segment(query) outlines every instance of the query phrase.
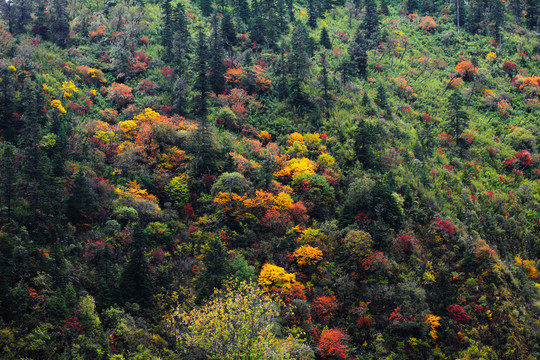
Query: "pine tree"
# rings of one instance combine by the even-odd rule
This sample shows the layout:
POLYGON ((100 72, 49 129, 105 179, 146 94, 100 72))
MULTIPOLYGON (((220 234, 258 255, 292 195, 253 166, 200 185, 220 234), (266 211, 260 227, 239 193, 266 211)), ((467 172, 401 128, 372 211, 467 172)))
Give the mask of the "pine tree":
POLYGON ((329 50, 332 49, 332 44, 327 31, 326 28, 327 27, 323 27, 321 31, 320 40, 320 45, 329 50))
POLYGON ((415 13, 415 12, 418 8, 418 0, 407 0, 406 2, 406 6, 407 12, 408 14, 415 13))
POLYGON ((308 23, 307 21, 308 26, 312 29, 316 28, 317 24, 317 11, 316 7, 315 0, 312 0, 308 1, 308 12, 307 10, 308 16, 308 23))
POLYGON ((485 7, 483 4, 483 0, 471 0, 469 3, 469 7, 467 13, 466 25, 465 26, 468 31, 474 34, 478 33, 482 30, 485 11, 485 7))
POLYGON ((152 295, 152 285, 150 277, 150 271, 148 261, 145 255, 146 243, 145 235, 139 225, 135 231, 131 254, 127 263, 122 272, 120 280, 120 292, 124 302, 136 303, 143 307, 148 306, 152 295))
POLYGON ((226 66, 223 62, 224 58, 223 39, 220 29, 220 25, 217 13, 213 17, 212 25, 211 44, 211 50, 209 56, 209 73, 210 71, 209 79, 210 87, 215 94, 222 94, 226 85, 224 75, 226 70, 226 66))
POLYGON ((173 94, 173 111, 177 114, 182 116, 186 116, 187 106, 187 101, 186 97, 187 91, 187 83, 183 77, 179 76, 174 85, 173 94))
POLYGON ((380 13, 386 16, 390 15, 389 8, 388 0, 381 0, 381 2, 380 13))
POLYGON ((364 79, 367 79, 367 63, 368 59, 367 50, 367 43, 363 32, 359 28, 355 35, 350 51, 350 56, 351 60, 355 65, 358 76, 364 79))

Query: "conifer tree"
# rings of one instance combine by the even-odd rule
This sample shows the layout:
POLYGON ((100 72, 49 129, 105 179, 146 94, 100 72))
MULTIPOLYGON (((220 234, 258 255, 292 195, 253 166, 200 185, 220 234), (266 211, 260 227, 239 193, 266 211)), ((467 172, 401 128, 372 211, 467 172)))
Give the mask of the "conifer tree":
POLYGON ((372 48, 377 45, 379 36, 379 30, 380 24, 379 13, 377 7, 376 0, 365 0, 365 7, 366 9, 364 18, 358 29, 364 32, 368 47, 372 48))
POLYGON ((497 42, 502 43, 502 36, 501 29, 503 25, 504 21, 504 4, 499 1, 494 1, 492 4, 490 16, 491 20, 490 23, 492 27, 492 32, 497 42))
POLYGON ((367 47, 368 45, 365 37, 364 32, 358 29, 355 35, 350 51, 350 56, 352 63, 354 63, 358 76, 364 79, 367 79, 367 60, 368 62, 367 47))
POLYGON ((456 90, 450 95, 448 100, 449 106, 449 117, 448 126, 450 131, 456 140, 456 144, 463 147, 465 140, 460 137, 469 120, 468 115, 463 108, 464 104, 464 100, 460 90, 456 90))
POLYGON ((290 58, 291 83, 289 88, 290 100, 295 108, 300 109, 306 105, 305 95, 302 87, 307 74, 307 72, 309 65, 308 63, 307 42, 308 35, 305 26, 300 22, 294 29, 291 41, 292 49, 290 58))
POLYGON ((208 57, 208 51, 206 45, 206 37, 201 29, 199 30, 194 71, 196 75, 193 89, 196 93, 192 107, 193 114, 202 120, 205 120, 208 113, 208 97, 209 83, 207 75, 208 69, 207 61, 208 57))
POLYGON ((540 6, 540 2, 536 0, 526 0, 525 3, 526 15, 527 25, 529 29, 534 30, 538 32, 539 30, 539 22, 540 6))
POLYGON ((67 0, 54 0, 51 2, 50 17, 51 24, 49 25, 50 33, 52 36, 53 41, 59 46, 63 48, 67 46, 69 38, 69 20, 67 12, 67 0))
POLYGON ((17 170, 15 164, 15 148, 11 143, 5 142, 0 150, 0 214, 1 224, 5 224, 12 220, 12 210, 14 202, 16 198, 16 190, 17 170))
POLYGON ((163 17, 164 15, 163 24, 163 28, 161 34, 161 43, 165 50, 164 60, 170 61, 172 56, 172 50, 171 46, 173 38, 173 24, 172 13, 171 0, 166 0, 163 5, 163 17))
POLYGON ((213 0, 199 0, 199 6, 201 10, 203 16, 208 16, 212 14, 212 12, 213 0))
POLYGON ((173 12, 172 20, 174 33, 172 43, 172 60, 179 74, 183 74, 186 69, 186 62, 189 58, 190 42, 190 33, 187 27, 186 13, 182 2, 179 2, 173 12))
POLYGON ((323 51, 321 55, 321 62, 320 60, 321 68, 322 82, 323 88, 322 90, 323 94, 323 98, 325 102, 325 112, 328 117, 329 110, 331 105, 330 102, 331 100, 329 91, 328 66, 328 62, 325 51, 323 51))
POLYGON ((134 233, 131 253, 128 261, 122 272, 120 280, 120 292, 124 302, 136 303, 143 307, 149 304, 152 293, 152 287, 148 261, 145 255, 146 243, 145 235, 139 225, 134 233))
POLYGON ((375 101, 376 101, 377 105, 385 114, 387 117, 390 113, 390 108, 387 101, 387 96, 386 91, 384 87, 380 82, 379 85, 377 89, 377 93, 375 101))
POLYGON ((221 31, 223 39, 224 46, 228 49, 230 49, 237 44, 236 32, 233 21, 232 17, 229 11, 225 11, 221 24, 221 31))
POLYGON ((329 50, 332 49, 332 44, 327 31, 326 28, 327 27, 323 27, 321 31, 320 40, 320 45, 329 50))
POLYGON ((212 23, 211 46, 211 50, 209 56, 209 72, 210 70, 209 79, 210 87, 215 94, 222 94, 225 88, 225 80, 224 75, 226 70, 226 66, 223 62, 224 57, 223 38, 220 29, 220 24, 217 13, 215 13, 212 23))
POLYGON ((250 20, 251 13, 249 4, 247 0, 239 0, 235 2, 235 14, 237 14, 244 23, 244 24, 248 24, 250 20))

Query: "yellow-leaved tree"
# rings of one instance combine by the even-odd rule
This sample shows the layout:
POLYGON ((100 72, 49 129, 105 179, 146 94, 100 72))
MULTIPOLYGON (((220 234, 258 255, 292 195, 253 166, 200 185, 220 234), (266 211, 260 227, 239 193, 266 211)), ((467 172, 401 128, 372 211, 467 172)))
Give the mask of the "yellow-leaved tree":
POLYGON ((171 314, 166 318, 169 325, 185 354, 180 355, 200 355, 200 358, 213 359, 290 359, 293 353, 295 359, 314 359, 314 354, 310 347, 291 337, 284 339, 277 338, 275 328, 279 314, 279 305, 254 284, 243 282, 235 284, 227 284, 224 289, 215 291, 214 296, 201 307, 187 312, 182 311, 181 305, 171 314))
POLYGON ((304 245, 294 251, 293 255, 296 259, 297 263, 302 266, 303 265, 315 265, 322 260, 323 256, 322 252, 319 248, 308 245, 304 245))
POLYGON ((267 292, 277 290, 275 291, 287 290, 291 287, 292 283, 296 280, 295 274, 290 274, 286 272, 284 268, 271 264, 267 263, 263 267, 258 278, 258 282, 267 292))

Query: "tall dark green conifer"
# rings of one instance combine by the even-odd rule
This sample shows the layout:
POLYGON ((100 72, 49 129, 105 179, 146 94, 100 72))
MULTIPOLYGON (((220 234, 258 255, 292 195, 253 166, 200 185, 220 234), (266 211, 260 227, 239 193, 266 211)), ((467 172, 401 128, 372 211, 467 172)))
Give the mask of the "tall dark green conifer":
POLYGON ((172 13, 171 0, 165 0, 163 7, 163 28, 161 34, 161 43, 165 50, 164 60, 170 61, 172 57, 172 49, 171 45, 173 40, 173 26, 172 13))
POLYGON ((172 20, 174 33, 172 44, 172 58, 171 60, 174 64, 180 76, 182 76, 187 67, 187 61, 189 58, 189 54, 191 43, 190 33, 187 27, 187 22, 185 8, 181 2, 174 8, 172 20))
POLYGON ((212 14, 212 12, 213 0, 199 0, 199 6, 203 15, 204 16, 208 16, 212 14))
POLYGON ((323 27, 321 31, 320 40, 320 45, 329 50, 332 49, 332 44, 327 31, 326 28, 327 27, 323 27))
POLYGON ((367 79, 367 68, 368 54, 367 56, 368 45, 366 39, 362 30, 358 29, 355 35, 350 51, 349 50, 351 60, 355 65, 358 76, 364 79, 367 79))
POLYGON ((529 29, 534 30, 538 32, 539 31, 540 3, 538 0, 526 0, 525 5, 527 25, 529 29))
POLYGON ((467 126, 469 120, 468 115, 463 108, 464 104, 464 100, 460 90, 455 90, 449 97, 448 101, 449 107, 448 122, 449 132, 455 137, 457 146, 463 146, 466 142, 461 136, 465 127, 467 126))
POLYGON ((365 35, 366 41, 369 48, 372 48, 377 45, 379 36, 379 29, 380 25, 379 12, 378 12, 376 0, 365 0, 365 15, 363 20, 360 25, 359 30, 363 31, 365 35))
POLYGON ((193 86, 193 89, 196 93, 192 107, 192 111, 195 116, 202 120, 205 120, 208 113, 208 99, 209 83, 207 75, 208 69, 207 61, 208 57, 208 50, 206 44, 207 39, 202 30, 199 30, 197 45, 195 67, 194 65, 195 78, 195 82, 193 86))
POLYGON ((233 21, 232 17, 229 11, 225 11, 221 24, 221 31, 223 39, 224 46, 228 49, 230 49, 237 44, 236 32, 233 21))
POLYGON ((291 41, 292 49, 289 59, 289 63, 291 74, 291 81, 289 89, 289 98, 292 105, 298 110, 299 110, 307 105, 306 96, 302 88, 306 77, 309 66, 307 48, 308 33, 305 27, 301 22, 294 29, 291 41))
POLYGON ((222 94, 226 88, 224 76, 226 69, 224 62, 223 64, 224 57, 223 38, 220 29, 220 22, 217 13, 215 13, 212 23, 212 32, 210 41, 211 43, 211 49, 209 53, 209 81, 211 89, 216 94, 222 94))
POLYGON ((64 49, 67 46, 69 38, 69 20, 67 10, 68 5, 66 0, 53 0, 50 4, 50 22, 49 26, 51 37, 56 44, 64 49))
POLYGON ((11 144, 5 141, 2 148, 0 148, 0 219, 0 224, 8 223, 12 218, 12 210, 17 194, 17 188, 16 184, 18 173, 15 164, 15 147, 11 144))

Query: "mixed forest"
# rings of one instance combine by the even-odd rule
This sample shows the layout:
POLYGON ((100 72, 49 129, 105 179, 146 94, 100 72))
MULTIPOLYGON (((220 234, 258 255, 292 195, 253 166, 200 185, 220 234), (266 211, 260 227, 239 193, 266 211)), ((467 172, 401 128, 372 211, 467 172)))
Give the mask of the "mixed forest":
POLYGON ((389 359, 539 359, 540 351, 540 45, 538 0, 1 0, 0 11, 0 359, 389 359))

